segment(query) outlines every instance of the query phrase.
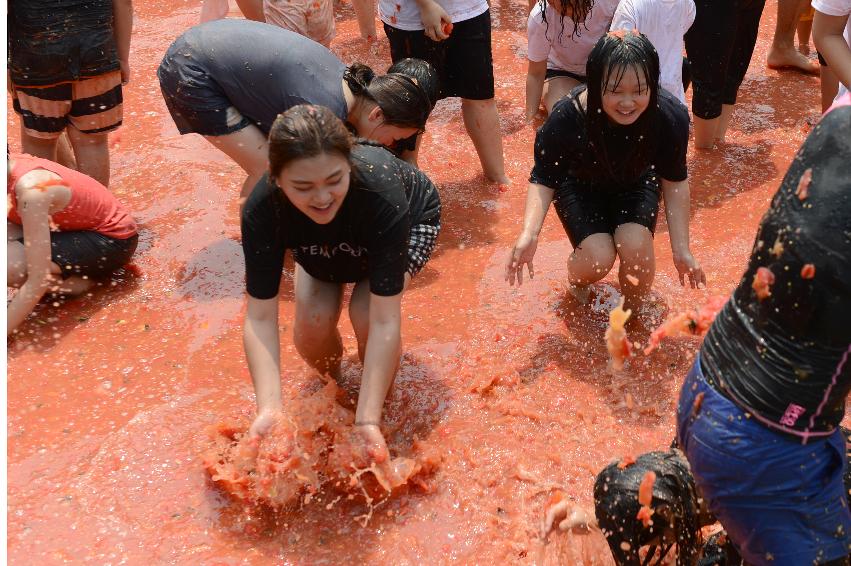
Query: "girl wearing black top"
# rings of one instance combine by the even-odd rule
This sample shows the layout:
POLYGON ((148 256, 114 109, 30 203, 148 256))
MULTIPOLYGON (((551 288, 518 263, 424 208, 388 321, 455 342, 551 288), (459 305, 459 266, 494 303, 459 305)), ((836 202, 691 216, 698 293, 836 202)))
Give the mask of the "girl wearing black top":
POLYGON ((397 368, 400 354, 401 296, 408 282, 427 262, 440 228, 440 201, 435 187, 424 174, 379 147, 354 143, 343 123, 326 107, 299 105, 280 115, 273 124, 269 140, 270 171, 255 187, 242 210, 242 237, 246 266, 247 310, 244 332, 246 354, 256 393, 258 413, 249 433, 263 435, 281 412, 281 398, 278 317, 278 294, 286 249, 292 251, 296 264, 294 341, 301 358, 318 371, 338 379, 343 348, 337 327, 345 284, 354 283, 349 311, 364 366, 355 424, 376 463, 386 461, 387 451, 380 428, 383 403, 397 368))
POLYGON ((230 19, 205 23, 191 28, 175 40, 166 53, 158 70, 158 76, 166 105, 181 134, 198 133, 236 162, 248 175, 240 195, 245 198, 268 168, 267 135, 277 115, 295 105, 308 103, 326 106, 339 118, 349 123, 359 136, 388 146, 398 140, 409 138, 423 130, 432 106, 427 94, 411 77, 396 73, 376 77, 370 67, 357 63, 347 67, 325 47, 299 34, 258 22, 230 19))
POLYGON ((523 229, 506 264, 506 280, 522 284, 522 267, 526 263, 531 278, 538 236, 551 201, 575 249, 567 262, 572 293, 586 297, 588 285, 605 277, 620 256, 619 279, 627 304, 637 301, 650 289, 655 271, 653 243, 660 193, 664 194, 674 262, 683 285, 687 276, 692 287, 706 283, 703 270, 688 249, 689 190, 686 160, 689 121, 686 108, 669 93, 659 87, 659 56, 644 35, 620 30, 604 35, 593 48, 587 64, 587 86, 579 85, 555 107, 535 138, 535 163, 530 179, 523 229))

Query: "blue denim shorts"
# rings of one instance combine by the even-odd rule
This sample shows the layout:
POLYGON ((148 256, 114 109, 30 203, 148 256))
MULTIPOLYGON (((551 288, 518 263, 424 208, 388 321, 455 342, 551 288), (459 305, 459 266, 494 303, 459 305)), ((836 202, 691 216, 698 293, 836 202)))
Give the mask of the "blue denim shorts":
POLYGON ((710 510, 722 524, 745 561, 754 566, 799 566, 820 564, 848 556, 851 551, 851 519, 843 479, 846 462, 845 441, 839 429, 833 435, 803 444, 795 438, 772 430, 757 422, 738 406, 707 383, 701 371, 698 357, 683 385, 678 404, 678 441, 689 462, 698 488, 708 502, 710 510))

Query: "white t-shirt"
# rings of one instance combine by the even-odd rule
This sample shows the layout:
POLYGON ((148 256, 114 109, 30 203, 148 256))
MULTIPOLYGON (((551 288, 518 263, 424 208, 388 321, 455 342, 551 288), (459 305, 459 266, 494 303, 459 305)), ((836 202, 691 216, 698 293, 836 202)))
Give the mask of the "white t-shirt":
MULTIPOLYGON (((419 8, 414 0, 379 0, 378 9, 381 21, 394 28, 409 31, 424 30, 419 8)), ((471 19, 480 15, 487 11, 489 7, 487 0, 435 0, 449 15, 453 24, 471 19)))
MULTIPOLYGON (((812 0, 812 7, 816 10, 830 16, 850 16, 844 32, 844 38, 851 49, 851 0, 812 0)), ((840 82, 838 94, 835 100, 837 101, 848 91, 844 85, 840 82)))
POLYGON ((541 62, 547 60, 547 69, 565 70, 585 77, 587 59, 595 44, 608 31, 618 0, 597 0, 585 22, 579 26, 579 35, 571 37, 575 23, 568 17, 564 17, 564 33, 562 34, 560 15, 547 3, 544 23, 540 3, 536 4, 529 15, 527 27, 528 37, 528 59, 533 62, 541 62))
POLYGON ((660 85, 670 92, 682 102, 686 103, 682 80, 683 37, 693 23, 696 11, 694 0, 621 0, 614 15, 611 30, 624 29, 630 30, 635 29, 647 36, 658 52, 660 61, 660 85))

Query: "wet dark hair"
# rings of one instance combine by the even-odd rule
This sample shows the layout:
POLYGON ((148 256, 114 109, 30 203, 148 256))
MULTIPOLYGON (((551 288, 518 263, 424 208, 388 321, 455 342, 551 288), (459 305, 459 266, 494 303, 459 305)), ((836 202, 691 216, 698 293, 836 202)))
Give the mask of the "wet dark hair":
MULTIPOLYGON (((677 565, 682 566, 694 566, 699 555, 701 544, 700 504, 696 487, 687 461, 679 450, 672 449, 666 452, 651 452, 639 456, 633 464, 620 467, 618 462, 612 462, 598 474, 594 487, 595 514, 617 564, 632 566, 642 566, 649 564, 657 550, 657 546, 652 546, 644 560, 639 557, 639 549, 668 530, 674 531, 677 548, 677 565), (637 515, 641 507, 638 498, 639 487, 647 471, 655 472, 656 478, 653 488, 652 506, 657 512, 652 515, 653 524, 645 527, 637 515), (668 510, 663 513, 657 510, 665 506, 668 510)), ((673 544, 659 540, 658 547, 659 557, 655 563, 660 565, 673 544)))
MULTIPOLYGON (((571 7, 573 28, 570 34, 570 38, 580 37, 582 32, 580 28, 584 26, 586 31, 588 31, 586 22, 592 11, 594 6, 594 0, 552 0, 559 8, 560 30, 557 39, 560 44, 564 36, 565 26, 564 21, 566 8, 571 7)), ((545 36, 549 34, 549 23, 546 17, 547 0, 538 0, 541 10, 541 18, 546 27, 545 36)))
POLYGON ((378 77, 368 66, 355 62, 345 70, 343 77, 354 96, 366 98, 376 103, 383 113, 385 123, 393 126, 423 130, 432 108, 432 104, 426 91, 412 77, 398 73, 389 73, 378 77))
POLYGON ((397 73, 413 78, 417 83, 425 92, 428 97, 433 109, 439 98, 439 78, 436 69, 425 60, 413 58, 406 58, 398 61, 389 67, 387 71, 388 74, 397 73))
POLYGON ((316 156, 325 153, 336 153, 349 160, 353 144, 353 139, 343 122, 329 109, 322 106, 303 104, 297 105, 278 115, 271 127, 269 138, 269 156, 270 172, 273 177, 277 177, 288 163, 297 159, 316 156))
POLYGON ((613 179, 631 180, 637 178, 651 161, 659 142, 656 121, 658 110, 659 79, 660 67, 658 53, 646 36, 635 31, 616 30, 600 38, 591 52, 586 66, 587 82, 587 133, 590 145, 598 161, 613 179), (615 90, 625 74, 634 70, 644 75, 650 96, 648 106, 632 125, 626 126, 611 124, 602 106, 603 92, 615 90), (611 163, 606 142, 607 135, 617 129, 620 134, 627 135, 633 141, 623 163, 611 163))

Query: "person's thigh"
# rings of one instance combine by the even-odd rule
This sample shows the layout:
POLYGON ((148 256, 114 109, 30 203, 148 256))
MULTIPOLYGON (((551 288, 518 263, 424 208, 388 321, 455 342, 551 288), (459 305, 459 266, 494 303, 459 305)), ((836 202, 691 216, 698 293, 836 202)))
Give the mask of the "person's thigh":
POLYGON ((575 87, 581 82, 571 77, 564 76, 560 76, 549 79, 545 82, 543 94, 544 104, 548 113, 551 113, 553 106, 568 94, 575 87))
POLYGON ((736 102, 738 90, 742 83, 754 51, 758 35, 760 19, 765 5, 765 0, 740 0, 735 19, 736 25, 735 37, 733 41, 722 94, 722 103, 728 105, 732 105, 736 102))
POLYGON ((72 93, 72 102, 69 117, 70 125, 83 134, 102 134, 116 129, 122 124, 123 116, 123 97, 120 71, 113 71, 97 77, 89 78, 71 83, 72 93))
POLYGON ((607 233, 595 233, 586 237, 575 247, 568 260, 569 278, 572 284, 585 285, 598 281, 607 275, 611 269, 616 259, 616 249, 612 235, 607 233))
POLYGON ((38 140, 50 140, 54 143, 70 122, 68 117, 72 106, 72 89, 70 83, 64 83, 49 87, 29 87, 12 85, 11 91, 14 111, 21 116, 22 124, 22 133, 31 138, 38 140))
POLYGON ((51 232, 51 260, 61 268, 61 273, 63 278, 75 276, 97 279, 104 278, 124 266, 130 261, 138 243, 138 235, 122 240, 107 237, 95 232, 87 231, 60 232, 51 232))
POLYGON ((436 43, 426 37, 423 30, 402 30, 391 26, 385 23, 384 28, 390 47, 391 59, 393 63, 406 58, 414 58, 424 60, 431 64, 440 72, 439 66, 441 62, 433 59, 436 52, 435 48, 432 44, 436 43))
POLYGON ((586 182, 577 181, 564 184, 555 191, 553 205, 571 243, 575 248, 589 236, 600 233, 613 235, 617 225, 606 200, 611 196, 605 194, 594 185, 586 182))
POLYGON ((21 286, 27 280, 27 268, 25 248, 22 242, 15 239, 7 239, 7 286, 16 288, 21 286))
POLYGON ((442 97, 459 97, 470 100, 488 100, 494 98, 494 80, 491 38, 491 19, 489 10, 479 16, 455 24, 449 38, 444 40, 446 52, 445 67, 445 77, 441 86, 442 97))
POLYGON ((613 195, 608 199, 607 203, 610 208, 610 214, 614 219, 615 226, 621 226, 627 224, 632 224, 642 226, 648 230, 652 239, 657 223, 661 192, 657 175, 651 171, 647 171, 634 185, 631 189, 613 195))
POLYGON ((629 222, 620 225, 615 229, 614 240, 617 251, 622 263, 626 262, 632 264, 636 263, 643 264, 654 259, 653 235, 646 226, 639 224, 629 222))
POLYGON ((342 308, 343 288, 341 284, 322 281, 308 274, 301 265, 296 264, 295 271, 295 329, 297 333, 306 333, 312 335, 318 333, 322 334, 332 332, 336 328, 342 308))
POLYGON ((697 0, 695 21, 684 37, 686 50, 691 69, 693 95, 692 106, 694 115, 705 120, 716 118, 721 114, 723 88, 734 42, 736 23, 734 16, 735 0, 697 0))

